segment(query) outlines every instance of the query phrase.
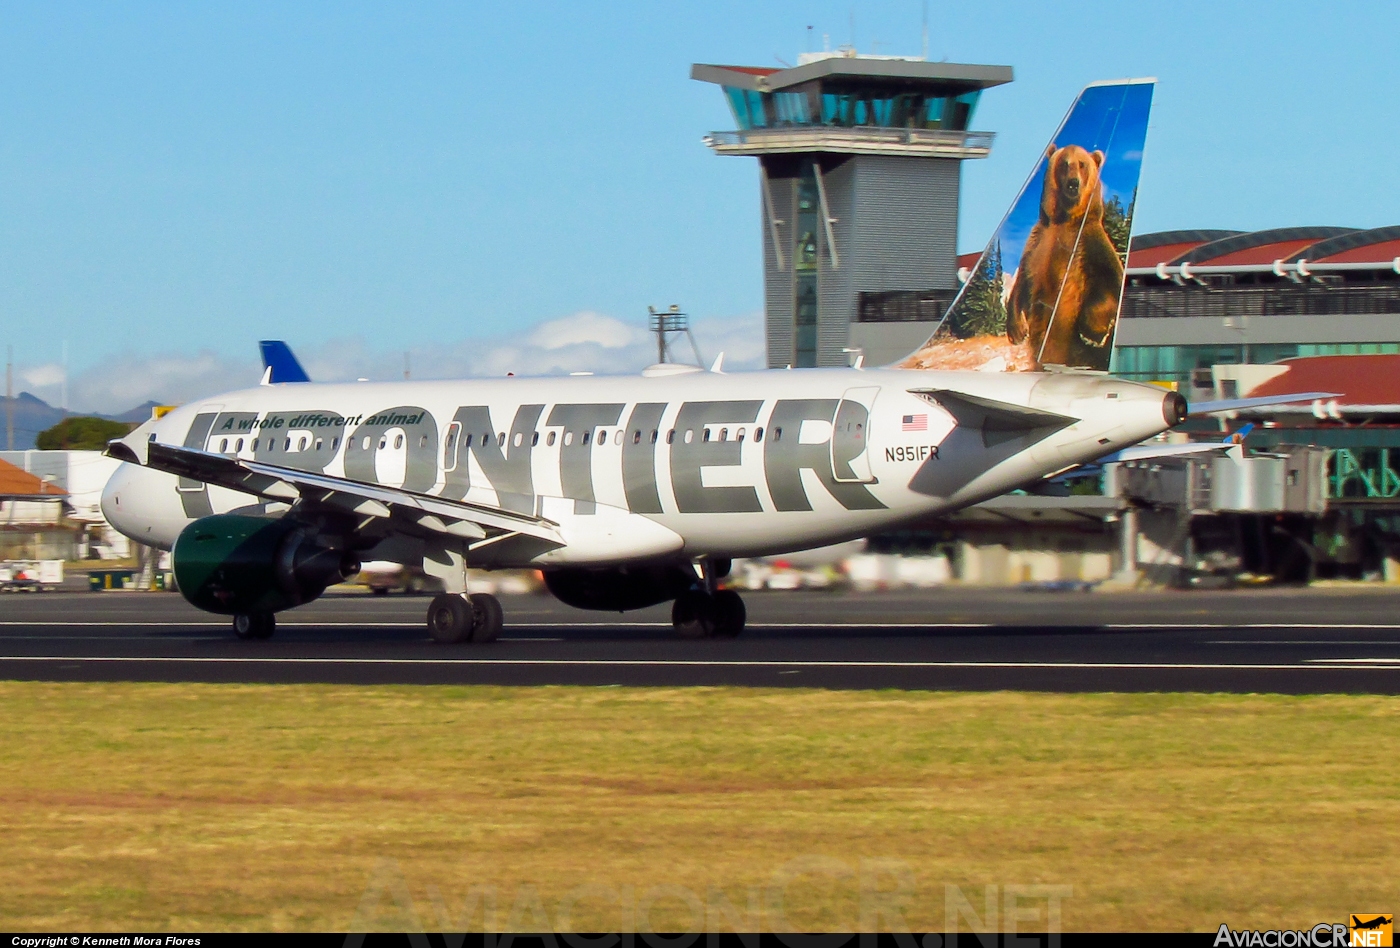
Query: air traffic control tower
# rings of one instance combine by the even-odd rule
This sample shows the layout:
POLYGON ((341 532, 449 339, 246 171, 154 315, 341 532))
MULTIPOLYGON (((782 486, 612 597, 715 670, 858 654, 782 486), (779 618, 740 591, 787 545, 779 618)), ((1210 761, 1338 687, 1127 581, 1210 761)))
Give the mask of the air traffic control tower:
POLYGON ((802 54, 796 67, 782 69, 694 64, 690 77, 722 86, 738 129, 710 133, 705 142, 719 155, 751 155, 759 158, 768 366, 848 366, 859 351, 867 365, 883 365, 903 356, 926 340, 958 288, 956 252, 961 160, 988 156, 994 134, 968 130, 982 89, 1013 81, 1011 67, 958 64, 897 57, 855 55, 849 50, 802 54))

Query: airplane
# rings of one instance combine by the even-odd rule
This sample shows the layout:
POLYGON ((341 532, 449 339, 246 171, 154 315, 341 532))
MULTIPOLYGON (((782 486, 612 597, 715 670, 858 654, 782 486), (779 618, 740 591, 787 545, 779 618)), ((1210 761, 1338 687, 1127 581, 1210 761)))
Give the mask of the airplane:
POLYGON ((107 521, 133 540, 171 551, 178 588, 193 606, 230 617, 237 637, 262 640, 274 634, 276 613, 311 601, 373 559, 420 567, 445 585, 426 610, 428 632, 442 643, 490 643, 505 621, 499 600, 467 588, 467 569, 537 568, 558 600, 583 609, 626 611, 671 601, 674 630, 686 638, 735 637, 746 624, 743 598, 719 585, 734 558, 779 554, 851 540, 973 504, 1141 442, 1185 421, 1189 406, 1178 392, 1108 376, 1130 221, 1153 87, 1151 79, 1091 84, 1076 100, 941 325, 924 346, 894 366, 728 372, 672 363, 655 364, 638 375, 338 383, 313 383, 284 343, 264 342, 263 384, 186 404, 110 443, 108 454, 123 461, 102 494, 107 521), (1117 244, 1103 221, 1117 207, 1117 244))

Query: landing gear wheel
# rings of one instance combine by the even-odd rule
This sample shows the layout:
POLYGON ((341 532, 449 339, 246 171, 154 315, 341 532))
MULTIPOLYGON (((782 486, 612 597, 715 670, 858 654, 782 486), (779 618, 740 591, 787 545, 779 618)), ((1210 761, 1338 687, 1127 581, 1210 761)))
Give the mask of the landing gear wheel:
POLYGON ((265 640, 271 637, 275 630, 275 616, 270 613, 253 613, 249 614, 238 614, 233 617, 232 624, 233 630, 236 637, 243 640, 265 640))
POLYGON ((429 633, 434 640, 447 644, 461 643, 470 639, 474 623, 474 611, 465 596, 452 593, 444 593, 434 597, 427 611, 427 624, 429 633))
POLYGON ((724 589, 716 592, 713 597, 715 621, 712 635, 716 638, 735 638, 742 632, 746 621, 746 609, 742 597, 734 590, 724 589))
POLYGON ((503 610, 497 598, 493 595, 482 593, 469 596, 473 619, 473 625, 471 639, 473 643, 485 643, 495 641, 503 627, 503 610))
POLYGON ((680 637, 687 639, 700 639, 710 637, 714 631, 716 618, 715 603, 711 596, 701 590, 687 590, 679 595, 674 602, 672 612, 673 626, 680 637))

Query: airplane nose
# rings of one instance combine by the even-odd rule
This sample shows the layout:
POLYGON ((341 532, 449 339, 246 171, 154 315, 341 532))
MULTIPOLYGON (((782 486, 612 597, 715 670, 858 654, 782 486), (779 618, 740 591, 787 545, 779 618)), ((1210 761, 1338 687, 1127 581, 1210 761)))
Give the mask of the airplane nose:
POLYGON ((1177 392, 1168 392, 1163 401, 1163 417, 1169 427, 1174 427, 1185 421, 1189 412, 1187 400, 1177 392))
POLYGON ((126 488, 130 486, 131 477, 130 464, 121 464, 109 479, 104 487, 101 497, 100 506, 103 516, 108 523, 121 530, 121 525, 125 519, 125 512, 122 508, 122 497, 126 488))

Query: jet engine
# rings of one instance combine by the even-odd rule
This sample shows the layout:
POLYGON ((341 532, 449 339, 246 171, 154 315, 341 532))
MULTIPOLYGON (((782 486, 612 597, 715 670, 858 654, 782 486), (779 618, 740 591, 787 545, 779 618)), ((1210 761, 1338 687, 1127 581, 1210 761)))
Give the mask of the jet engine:
POLYGON ((171 553, 174 571, 179 590, 192 605, 209 612, 228 615, 269 614, 314 600, 329 586, 356 574, 361 566, 356 556, 329 543, 312 527, 291 519, 276 519, 234 514, 204 517, 188 525, 179 535, 171 553))
POLYGON ((609 568, 572 568, 547 571, 544 575, 545 585, 555 597, 566 604, 577 608, 620 612, 654 605, 674 599, 698 581, 694 570, 683 564, 647 564, 609 568))

